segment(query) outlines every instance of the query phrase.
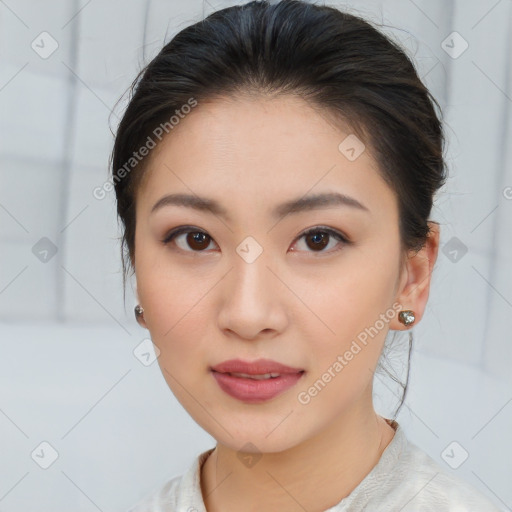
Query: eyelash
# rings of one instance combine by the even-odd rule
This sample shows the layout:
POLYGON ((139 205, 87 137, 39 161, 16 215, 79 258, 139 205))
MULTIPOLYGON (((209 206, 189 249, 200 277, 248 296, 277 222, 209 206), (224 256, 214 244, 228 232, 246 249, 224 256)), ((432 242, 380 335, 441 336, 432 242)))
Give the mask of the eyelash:
MULTIPOLYGON (((345 236, 339 232, 330 228, 322 226, 316 226, 306 230, 297 237, 294 243, 302 238, 315 233, 324 233, 334 238, 342 244, 340 245, 349 245, 353 243, 345 236)), ((163 245, 168 245, 178 236, 182 234, 195 233, 203 234, 209 236, 205 231, 189 226, 182 226, 168 233, 162 241, 163 245)), ((341 250, 341 246, 340 248, 328 251, 320 250, 322 251, 305 251, 308 252, 322 254, 329 254, 341 250)), ((204 249, 203 251, 189 250, 185 251, 177 248, 183 252, 197 253, 206 252, 204 249)), ((210 240, 214 240, 210 236, 210 240)))

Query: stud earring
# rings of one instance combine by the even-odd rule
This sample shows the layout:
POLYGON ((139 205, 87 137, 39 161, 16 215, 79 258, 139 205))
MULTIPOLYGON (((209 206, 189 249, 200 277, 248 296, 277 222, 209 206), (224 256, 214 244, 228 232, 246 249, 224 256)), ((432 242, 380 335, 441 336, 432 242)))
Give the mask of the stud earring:
POLYGON ((138 323, 140 324, 141 320, 143 317, 144 310, 140 305, 136 305, 134 309, 135 317, 138 323))
POLYGON ((403 310, 399 312, 399 321, 406 326, 408 326, 414 323, 415 321, 415 316, 414 311, 410 310, 403 310))

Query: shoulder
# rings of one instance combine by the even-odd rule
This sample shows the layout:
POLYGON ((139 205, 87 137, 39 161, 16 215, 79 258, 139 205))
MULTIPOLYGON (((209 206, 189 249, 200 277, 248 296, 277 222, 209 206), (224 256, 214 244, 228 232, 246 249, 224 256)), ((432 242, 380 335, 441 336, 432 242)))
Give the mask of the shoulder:
POLYGON ((167 512, 180 510, 187 511, 206 512, 202 496, 200 484, 200 474, 201 466, 215 448, 212 448, 202 453, 195 458, 192 464, 184 474, 173 478, 169 480, 160 488, 139 502, 126 512, 167 512))
POLYGON ((406 441, 399 461, 397 474, 390 476, 393 491, 399 498, 403 506, 402 512, 472 512, 476 510, 490 512, 500 512, 498 506, 460 477, 450 472, 438 463, 424 451, 410 441, 406 441))

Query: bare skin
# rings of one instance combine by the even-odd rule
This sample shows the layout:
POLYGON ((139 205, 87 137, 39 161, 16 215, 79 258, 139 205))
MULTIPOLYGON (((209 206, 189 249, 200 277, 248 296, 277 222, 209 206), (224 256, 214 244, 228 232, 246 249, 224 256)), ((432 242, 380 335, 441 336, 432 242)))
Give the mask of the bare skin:
POLYGON ((417 325, 423 316, 429 293, 431 272, 439 250, 439 230, 436 223, 423 250, 408 254, 401 268, 397 198, 381 176, 368 148, 352 162, 337 147, 352 131, 339 129, 301 100, 292 96, 272 99, 242 97, 199 104, 152 153, 147 175, 136 196, 135 266, 138 298, 144 309, 144 323, 160 353, 158 361, 168 385, 192 418, 217 440, 216 448, 201 468, 201 489, 208 512, 221 512, 272 510, 321 512, 334 505, 349 494, 373 468, 392 439, 395 431, 375 412, 372 399, 373 375, 389 329, 404 330, 393 304, 415 311, 417 325), (250 361, 263 357, 306 370, 298 384, 264 403, 249 404, 225 394, 213 377, 209 367, 234 357, 250 361), (271 217, 273 208, 286 201, 325 192, 347 194, 361 203, 366 209, 337 205, 292 213, 278 219, 271 217), (229 212, 229 218, 170 204, 151 212, 152 207, 163 195, 181 193, 215 199, 229 212), (307 392, 369 326, 380 327, 338 373, 314 397, 307 392), (320 252, 303 231, 317 226, 330 228, 347 236, 349 244, 332 237, 320 252), (249 236, 256 240, 263 252, 249 264, 236 249, 249 236), (162 242, 175 227, 185 226, 208 235, 202 245, 183 233, 167 244, 162 242), (263 456, 251 467, 241 462, 240 450, 249 443, 255 446, 244 451, 263 456), (387 321, 376 323, 386 313, 387 321), (297 397, 309 396, 307 403, 297 397))

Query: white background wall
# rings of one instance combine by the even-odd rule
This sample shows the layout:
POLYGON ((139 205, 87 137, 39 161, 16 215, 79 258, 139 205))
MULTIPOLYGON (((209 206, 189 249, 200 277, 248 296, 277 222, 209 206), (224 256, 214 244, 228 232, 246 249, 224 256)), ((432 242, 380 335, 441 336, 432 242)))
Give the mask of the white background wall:
MULTIPOLYGON (((108 125, 115 129, 121 110, 110 111, 140 69, 180 29, 233 2, 140 0, 66 1, 7 0, 0 3, 0 489, 0 511, 122 511, 173 476, 182 473, 198 453, 214 445, 214 440, 191 420, 168 389, 156 363, 145 367, 132 352, 148 335, 133 320, 134 297, 128 284, 126 310, 123 305, 117 222, 113 193, 98 201, 91 192, 108 178, 108 159, 113 139, 108 125), (46 440, 59 456, 48 469, 42 469, 30 455, 46 440), (39 34, 47 31, 59 46, 47 59, 37 54, 50 50, 51 38, 39 34), (50 251, 46 262, 36 257, 38 243, 50 251)), ((509 262, 512 245, 512 119, 512 2, 508 0, 406 0, 356 1, 331 3, 389 26, 383 29, 407 47, 423 79, 443 107, 449 141, 450 180, 438 199, 433 218, 442 223, 442 248, 436 268, 426 318, 414 328, 415 343, 408 400, 398 418, 409 438, 442 464, 491 497, 504 510, 512 510, 512 376, 512 270, 509 262), (470 455, 458 469, 449 468, 440 454, 455 439, 470 455), (470 45, 457 59, 447 54, 454 30, 470 45), (454 253, 454 236, 467 250, 454 253)), ((389 414, 396 405, 395 391, 387 378, 376 376, 376 400, 383 414, 389 414)), ((461 50, 462 41, 455 39, 453 51, 461 50)))

